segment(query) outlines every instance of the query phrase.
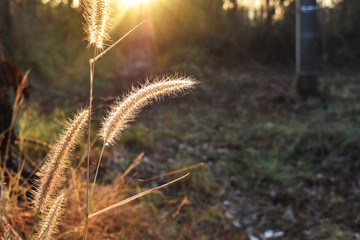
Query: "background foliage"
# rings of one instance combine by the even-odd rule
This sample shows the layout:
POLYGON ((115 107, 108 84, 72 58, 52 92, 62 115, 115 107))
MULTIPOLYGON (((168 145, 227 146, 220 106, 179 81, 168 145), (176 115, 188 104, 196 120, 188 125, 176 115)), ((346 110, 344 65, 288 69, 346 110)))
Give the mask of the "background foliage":
MULTIPOLYGON (((207 64, 235 65, 242 63, 254 62, 264 64, 280 63, 292 69, 294 62, 295 1, 275 0, 264 1, 262 6, 255 10, 234 1, 228 0, 234 8, 224 9, 223 0, 174 0, 170 1, 158 0, 155 4, 125 11, 116 8, 116 24, 111 38, 116 39, 141 20, 148 19, 147 24, 138 31, 136 35, 128 38, 121 47, 112 53, 118 60, 122 55, 124 61, 129 61, 129 55, 138 58, 150 59, 158 66, 167 66, 174 63, 207 64), (139 56, 140 48, 143 56, 139 56)), ((83 37, 81 8, 71 8, 69 4, 55 4, 57 1, 51 1, 47 4, 43 4, 37 0, 4 0, 0 9, 2 17, 0 21, 6 52, 9 59, 24 68, 30 68, 41 76, 61 82, 65 78, 76 79, 80 82, 86 79, 85 60, 88 56, 85 50, 85 42, 80 42, 83 37)), ((358 63, 360 56, 358 45, 360 38, 360 18, 358 13, 360 9, 360 2, 355 0, 339 1, 331 8, 327 9, 328 49, 331 63, 336 64, 358 63)), ((113 60, 103 65, 108 67, 99 76, 106 79, 110 78, 108 71, 111 67, 115 68, 113 60)))

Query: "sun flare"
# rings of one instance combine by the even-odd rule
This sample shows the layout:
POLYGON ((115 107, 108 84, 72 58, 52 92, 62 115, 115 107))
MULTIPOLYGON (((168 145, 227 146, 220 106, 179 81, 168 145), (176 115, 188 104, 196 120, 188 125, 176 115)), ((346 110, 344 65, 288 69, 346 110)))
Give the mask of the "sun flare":
POLYGON ((121 5, 130 6, 145 4, 147 4, 151 2, 152 1, 154 0, 118 0, 118 1, 121 5))

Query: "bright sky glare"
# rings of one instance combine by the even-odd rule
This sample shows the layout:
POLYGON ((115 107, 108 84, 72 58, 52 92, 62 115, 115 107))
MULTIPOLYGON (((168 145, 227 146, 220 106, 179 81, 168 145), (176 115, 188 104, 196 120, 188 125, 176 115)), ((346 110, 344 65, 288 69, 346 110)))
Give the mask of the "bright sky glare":
MULTIPOLYGON (((49 4, 47 3, 51 2, 52 6, 57 6, 62 3, 64 4, 68 4, 69 1, 71 3, 71 7, 76 8, 80 6, 80 4, 81 0, 51 0, 42 0, 40 1, 44 4, 49 4)), ((147 4, 156 0, 115 0, 118 4, 120 6, 131 7, 136 5, 147 4)))
POLYGON ((150 2, 154 0, 118 0, 120 3, 121 4, 128 6, 138 5, 141 4, 145 4, 150 2))

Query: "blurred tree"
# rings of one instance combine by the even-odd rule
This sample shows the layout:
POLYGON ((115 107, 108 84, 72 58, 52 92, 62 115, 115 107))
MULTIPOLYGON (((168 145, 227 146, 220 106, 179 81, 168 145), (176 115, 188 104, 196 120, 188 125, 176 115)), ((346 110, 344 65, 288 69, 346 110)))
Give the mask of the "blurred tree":
POLYGON ((38 0, 26 0, 26 7, 28 11, 29 11, 32 16, 36 16, 37 6, 39 2, 38 0))
MULTIPOLYGON (((293 67, 295 56, 294 46, 295 42, 294 32, 295 26, 295 0, 262 0, 262 5, 256 5, 254 1, 246 1, 226 0, 234 6, 227 9, 223 8, 224 0, 158 0, 146 10, 151 27, 150 31, 154 50, 154 57, 160 57, 162 61, 171 61, 171 59, 188 59, 188 55, 199 56, 204 61, 220 63, 228 66, 232 64, 236 65, 242 62, 254 61, 263 64, 283 63, 293 67)), ((65 49, 74 35, 81 38, 82 31, 81 26, 82 18, 79 9, 75 10, 70 7, 73 0, 68 0, 68 4, 63 4, 63 1, 50 0, 48 4, 42 4, 40 0, 0 0, 0 30, 8 36, 13 32, 12 44, 4 43, 6 49, 12 47, 12 53, 7 55, 8 59, 14 60, 22 59, 21 63, 14 61, 16 65, 20 66, 30 58, 35 59, 30 46, 39 42, 36 38, 43 37, 49 43, 50 39, 68 39, 63 46, 60 42, 53 49, 65 49), (11 12, 10 6, 15 4, 15 11, 11 12), (21 58, 13 58, 20 55, 21 52, 21 58)), ((350 60, 359 55, 360 50, 357 46, 360 39, 359 0, 340 0, 333 8, 329 9, 328 29, 329 55, 329 61, 335 60, 337 61, 350 60)), ((125 13, 119 26, 121 30, 112 32, 116 35, 127 31, 129 26, 133 26, 145 17, 131 10, 125 13)), ((65 56, 65 51, 59 51, 58 56, 65 56)), ((47 68, 51 73, 52 59, 47 68)), ((40 60, 39 67, 44 65, 43 59, 40 60)), ((3 39, 10 41, 9 36, 3 39)), ((134 34, 134 38, 142 34, 134 34)), ((120 51, 128 51, 126 47, 120 51)), ((130 42, 131 38, 123 43, 130 42)))
POLYGON ((275 14, 275 7, 273 6, 275 6, 274 2, 273 4, 270 4, 270 0, 266 0, 266 26, 271 26, 273 18, 275 14))
POLYGON ((327 29, 328 29, 329 57, 330 62, 336 63, 340 63, 348 65, 358 65, 360 58, 360 50, 358 46, 360 39, 360 17, 359 13, 360 9, 360 1, 356 0, 343 0, 338 3, 334 8, 329 10, 328 24, 327 29))
POLYGON ((236 27, 238 20, 237 16, 238 10, 238 1, 236 0, 230 0, 230 4, 231 2, 233 6, 230 10, 229 8, 229 13, 231 20, 234 26, 235 25, 236 27))

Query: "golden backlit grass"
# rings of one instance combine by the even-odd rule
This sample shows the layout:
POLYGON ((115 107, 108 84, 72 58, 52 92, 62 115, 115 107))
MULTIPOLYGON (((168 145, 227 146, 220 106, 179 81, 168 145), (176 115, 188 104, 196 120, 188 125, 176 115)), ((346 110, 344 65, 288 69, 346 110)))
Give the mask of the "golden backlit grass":
MULTIPOLYGON (((87 0, 84 4, 85 29, 89 46, 94 46, 94 58, 90 60, 90 87, 88 107, 83 109, 71 120, 46 157, 35 182, 35 188, 32 192, 31 200, 35 214, 30 232, 18 234, 16 229, 7 221, 11 213, 2 215, 7 231, 3 231, 4 237, 8 238, 10 229, 18 239, 20 234, 30 239, 57 239, 58 229, 63 227, 64 220, 62 216, 64 211, 67 219, 72 219, 71 214, 75 214, 76 221, 72 222, 70 230, 60 232, 66 239, 71 233, 73 239, 81 238, 86 240, 88 236, 92 239, 107 239, 108 225, 103 224, 107 222, 104 218, 117 212, 118 208, 138 198, 158 190, 185 178, 188 174, 160 186, 125 197, 123 193, 127 187, 123 176, 116 186, 108 187, 112 190, 106 193, 106 188, 95 189, 97 176, 105 147, 115 143, 115 138, 127 127, 129 122, 133 120, 143 107, 165 96, 174 96, 184 93, 198 83, 189 77, 167 77, 148 82, 139 88, 133 89, 122 99, 116 100, 110 108, 107 115, 103 118, 99 134, 103 143, 96 170, 91 196, 89 196, 90 162, 91 147, 90 142, 92 99, 95 63, 99 57, 98 53, 103 50, 105 41, 109 39, 108 31, 111 26, 111 0, 87 0), (71 154, 79 140, 86 123, 88 122, 86 183, 76 170, 71 168, 71 184, 69 184, 68 169, 72 162, 71 154), (71 202, 65 199, 69 194, 71 202), (90 215, 92 205, 94 213, 90 215), (67 213, 65 209, 73 209, 67 213), (91 230, 100 226, 101 229, 91 230), (89 214, 92 222, 89 223, 89 214), (119 200, 119 196, 124 197, 119 200), (91 234, 87 235, 89 230, 91 234), (96 195, 100 196, 99 200, 96 195)), ((17 184, 13 190, 7 186, 1 194, 1 199, 11 199, 10 195, 16 194, 21 178, 21 168, 15 177, 4 168, 1 173, 17 184), (9 196, 3 194, 9 192, 9 196)), ((27 186, 25 192, 29 192, 32 186, 27 186)), ((117 228, 125 227, 117 222, 117 228)), ((18 207, 18 202, 14 201, 14 207, 18 207)), ((114 46, 112 44, 103 54, 114 46)), ((140 164, 137 159, 133 165, 140 164)), ((114 231, 119 233, 119 228, 114 231)), ((119 42, 122 38, 115 43, 119 42)))
POLYGON ((88 110, 85 109, 80 111, 68 125, 68 126, 64 132, 59 138, 47 156, 44 164, 41 168, 38 174, 39 177, 36 182, 36 191, 34 191, 33 205, 36 210, 38 209, 42 212, 47 209, 57 196, 66 179, 64 177, 67 169, 71 162, 69 156, 72 150, 74 149, 83 129, 86 124, 88 114, 88 110))

